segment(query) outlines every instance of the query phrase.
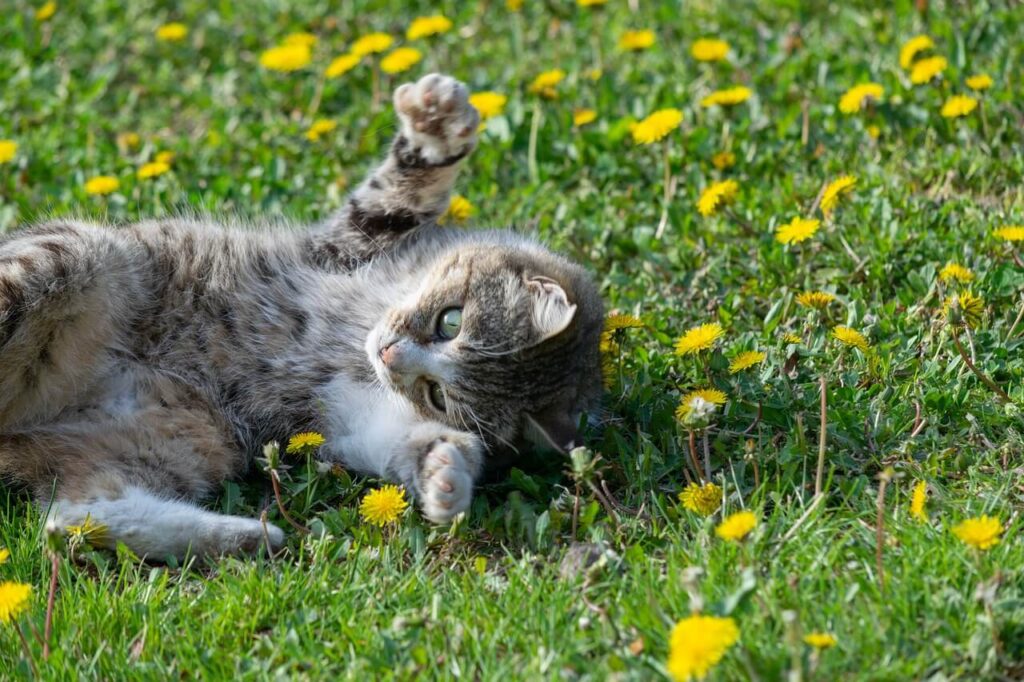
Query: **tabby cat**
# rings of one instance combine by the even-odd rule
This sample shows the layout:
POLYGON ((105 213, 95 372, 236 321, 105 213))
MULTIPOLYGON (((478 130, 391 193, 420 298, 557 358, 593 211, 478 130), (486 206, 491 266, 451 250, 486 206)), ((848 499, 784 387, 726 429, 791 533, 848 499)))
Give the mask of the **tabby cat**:
POLYGON ((323 459, 405 485, 430 521, 445 522, 467 509, 484 465, 533 440, 564 448, 574 439, 582 414, 593 410, 601 390, 599 344, 603 315, 599 293, 584 270, 528 238, 506 231, 474 232, 438 227, 461 162, 475 147, 479 118, 462 83, 434 73, 394 91, 394 105, 401 125, 387 157, 329 220, 307 229, 220 225, 197 219, 170 219, 113 227, 63 220, 24 229, 0 239, 0 476, 30 487, 56 527, 82 524, 87 517, 106 527, 105 542, 123 542, 137 554, 158 558, 252 552, 266 539, 275 549, 285 540, 281 530, 254 519, 217 514, 196 505, 244 470, 267 442, 304 431, 324 432, 323 459))

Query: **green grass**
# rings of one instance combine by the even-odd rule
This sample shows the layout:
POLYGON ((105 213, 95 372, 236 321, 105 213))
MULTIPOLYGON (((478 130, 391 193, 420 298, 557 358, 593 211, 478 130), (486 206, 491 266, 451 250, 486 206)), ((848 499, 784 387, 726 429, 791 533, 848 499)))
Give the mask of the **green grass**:
MULTIPOLYGON (((650 679, 664 676, 671 625, 694 609, 735 618, 742 635, 711 678, 776 680, 800 668, 806 680, 1019 679, 1024 673, 1024 553, 1020 540, 1024 446, 1024 322, 1014 327, 1024 293, 1024 269, 992 229, 1024 222, 1024 113, 1021 106, 1023 10, 1013 3, 933 4, 924 18, 905 0, 880 10, 871 2, 646 3, 636 15, 618 0, 602 11, 581 10, 568 0, 534 3, 511 15, 502 3, 205 1, 64 3, 44 26, 33 21, 31 5, 17 0, 0 15, 0 135, 21 145, 14 161, 0 166, 0 231, 59 214, 120 221, 190 210, 314 220, 329 212, 381 152, 394 129, 388 105, 373 106, 373 70, 365 65, 320 88, 322 68, 356 36, 378 29, 400 38, 411 17, 440 10, 455 22, 454 32, 423 42, 424 60, 405 75, 380 78, 383 103, 394 84, 437 69, 510 97, 504 116, 492 120, 458 187, 477 208, 476 225, 518 225, 584 263, 598 275, 610 309, 639 315, 648 328, 624 332, 607 406, 610 423, 588 442, 621 509, 616 522, 584 486, 575 538, 572 533, 573 482, 562 462, 535 463, 483 488, 465 522, 452 530, 432 528, 412 512, 382 535, 358 519, 357 500, 375 482, 293 468, 285 483, 289 511, 316 530, 317 540, 292 534, 285 557, 164 568, 87 550, 61 565, 49 660, 31 641, 36 667, 49 679, 287 678, 650 679), (742 547, 715 538, 714 523, 683 509, 677 500, 689 459, 686 433, 673 416, 681 395, 712 383, 730 396, 708 436, 715 481, 726 490, 725 512, 752 508, 761 523, 742 547), (961 362, 940 309, 956 285, 938 283, 937 271, 951 260, 973 269, 986 316, 972 334, 976 366, 1013 398, 1006 405, 961 362), (671 105, 686 115, 668 148, 676 189, 664 238, 653 237, 661 212, 662 145, 639 147, 629 138, 629 121, 671 105), (811 241, 787 249, 773 240, 774 227, 808 211, 824 180, 855 174, 858 186, 811 241), (923 31, 950 63, 941 83, 912 87, 897 63, 900 44, 923 31), (260 52, 297 29, 318 34, 313 67, 291 75, 266 73, 257 63, 260 52), (1000 545, 976 555, 949 531, 961 519, 982 514, 998 516, 1006 528, 1000 545), (981 110, 953 122, 938 115, 942 102, 977 71, 993 76, 981 110), (559 568, 572 541, 607 543, 620 557, 588 574, 561 578, 559 568), (716 351, 698 361, 673 355, 672 344, 687 328, 716 320, 727 329, 716 351), (695 210, 701 188, 724 176, 741 183, 732 214, 703 218, 695 210), (820 375, 828 384, 826 497, 811 510, 818 445, 820 375), (886 99, 868 112, 843 116, 836 106, 846 88, 871 79, 885 85, 886 99), (704 34, 725 38, 734 46, 727 64, 701 65, 689 58, 688 44, 704 34), (753 99, 727 113, 697 105, 708 90, 739 83, 754 89, 753 99), (556 66, 569 73, 556 100, 536 104, 525 88, 537 72, 556 66), (885 500, 884 592, 875 568, 878 473, 894 469, 885 500), (659 43, 645 53, 621 54, 614 43, 626 27, 656 29, 659 43), (135 168, 163 149, 177 153, 172 172, 150 181, 135 180, 135 168), (870 338, 870 353, 840 348, 826 333, 835 324, 848 324, 870 338), (795 304, 798 292, 820 288, 838 296, 823 320, 795 304), (928 524, 908 516, 909 491, 922 479, 930 485, 928 524), (121 191, 104 198, 87 196, 83 181, 99 173, 119 176, 121 191), (761 366, 730 376, 727 359, 744 348, 768 353, 761 366), (815 630, 834 632, 839 645, 813 657, 798 635, 815 630), (182 45, 157 43, 153 29, 176 19, 192 29, 182 45), (321 115, 337 119, 338 129, 317 144, 305 140, 304 129, 321 115), (599 112, 596 123, 573 130, 570 112, 585 105, 599 112), (725 148, 736 153, 736 166, 719 172, 709 160, 725 148), (537 110, 536 181, 529 176, 529 137, 537 110), (142 137, 138 149, 118 149, 117 135, 132 130, 142 137), (800 346, 781 341, 785 331, 801 335, 800 346), (697 582, 683 582, 690 566, 702 570, 697 582), (925 424, 913 436, 917 407, 925 424)), ((50 573, 37 511, 19 490, 0 491, 0 545, 12 550, 0 578, 31 583, 36 593, 20 625, 42 627, 50 573)), ((270 501, 264 475, 227 486, 215 507, 254 515, 270 501)), ((11 625, 0 627, 0 678, 32 674, 11 625)))

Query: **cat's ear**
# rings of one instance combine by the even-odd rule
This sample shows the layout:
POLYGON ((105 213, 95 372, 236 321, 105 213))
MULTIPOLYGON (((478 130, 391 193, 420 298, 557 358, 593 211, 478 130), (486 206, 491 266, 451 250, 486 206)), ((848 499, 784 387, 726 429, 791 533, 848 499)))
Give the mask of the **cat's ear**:
POLYGON ((578 428, 578 420, 573 418, 569 412, 562 409, 553 408, 543 413, 526 415, 526 427, 524 435, 529 442, 541 448, 553 449, 564 454, 575 447, 579 435, 578 428))
POLYGON ((564 289, 553 279, 542 276, 531 276, 525 282, 532 301, 531 314, 532 322, 538 334, 537 344, 554 337, 566 329, 574 318, 577 308, 575 304, 570 303, 564 289))

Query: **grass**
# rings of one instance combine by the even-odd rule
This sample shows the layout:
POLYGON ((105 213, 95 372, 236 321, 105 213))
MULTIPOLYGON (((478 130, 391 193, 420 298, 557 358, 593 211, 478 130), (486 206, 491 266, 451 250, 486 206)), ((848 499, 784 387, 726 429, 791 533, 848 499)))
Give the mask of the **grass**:
MULTIPOLYGON (((0 16, 0 137, 19 142, 16 158, 0 167, 0 230, 67 213, 118 222, 191 210, 310 221, 330 212, 381 152, 394 129, 386 95, 395 84, 436 69, 510 96, 503 115, 491 120, 459 183, 479 225, 518 225, 584 263, 598 275, 610 309, 640 316, 646 328, 620 332, 607 399, 608 424, 587 441, 613 501, 606 507, 586 485, 576 486, 567 462, 525 461, 506 478, 484 485, 466 521, 451 529, 433 528, 412 512, 382 532, 358 520, 357 501, 375 482, 325 474, 298 460, 283 478, 285 504, 314 535, 293 535, 282 559, 222 560, 210 565, 156 566, 83 548, 60 567, 49 660, 30 636, 33 663, 47 679, 288 678, 650 679, 664 676, 672 623, 696 610, 735 618, 741 638, 710 675, 714 679, 1019 679, 1024 673, 1024 551, 1021 544, 1024 377, 1024 276, 1019 247, 992 237, 995 227, 1024 222, 1024 117, 1019 100, 1024 14, 1013 3, 933 4, 925 15, 904 0, 881 9, 874 3, 647 3, 635 14, 621 1, 597 12, 560 0, 509 12, 503 3, 295 2, 65 2, 42 24, 23 0, 0 16), (454 31, 419 43, 425 59, 406 73, 387 77, 365 64, 336 80, 322 81, 320 73, 357 36, 379 29, 400 38, 412 17, 436 10, 454 20, 454 31), (725 489, 724 509, 708 520, 685 509, 676 498, 693 472, 686 430, 674 416, 681 394, 714 385, 730 398, 694 440, 701 457, 706 432, 714 481, 725 489), (1004 401, 962 361, 941 303, 962 286, 938 280, 938 271, 951 260, 972 269, 985 314, 970 334, 955 332, 978 370, 1009 395, 1004 401), (855 174, 857 184, 811 240, 785 248, 772 238, 776 227, 811 210, 824 181, 855 174), (663 106, 681 108, 685 120, 666 145, 674 187, 663 238, 654 238, 663 208, 663 145, 635 146, 628 125, 663 106), (286 76, 259 68, 258 54, 297 29, 319 35, 312 67, 286 76), (913 87, 897 62, 901 44, 924 31, 950 63, 941 81, 913 87), (965 547, 949 530, 960 520, 985 513, 1001 519, 1003 540, 985 553, 965 547), (978 71, 993 76, 978 110, 959 120, 940 117, 942 103, 978 71), (678 358, 672 345, 688 328, 713 321, 727 331, 713 352, 678 358), (695 208, 701 189, 725 177, 741 185, 730 211, 703 218, 695 208), (722 542, 712 530, 723 514, 746 508, 760 516, 756 531, 742 544, 722 542), (885 86, 884 100, 853 116, 837 111, 842 92, 869 79, 885 86), (699 36, 721 36, 733 45, 727 63, 698 64, 687 48, 699 36), (755 96, 731 110, 700 108, 710 90, 735 84, 750 86, 755 96), (525 90, 536 73, 556 66, 568 72, 554 100, 538 101, 525 90), (572 542, 602 543, 617 553, 587 570, 572 567, 572 542), (633 55, 615 49, 624 28, 653 28, 657 45, 633 55), (822 496, 815 498, 822 376, 828 391, 822 496), (176 153, 171 173, 137 181, 135 168, 165 149, 176 153), (917 480, 929 484, 928 523, 910 518, 907 500, 917 480), (86 195, 83 182, 99 173, 117 175, 122 187, 106 198, 86 195), (868 353, 839 345, 827 330, 846 324, 868 337, 868 353), (794 303, 799 292, 821 289, 838 298, 820 315, 794 303), (733 376, 726 367, 737 351, 765 351, 765 362, 733 376), (177 19, 191 28, 183 43, 159 43, 153 30, 177 19), (811 630, 834 633, 838 646, 816 653, 799 640, 811 630), (318 143, 305 140, 304 131, 319 116, 339 124, 318 143), (596 109, 597 121, 575 130, 570 117, 577 106, 596 109), (710 158, 724 149, 735 153, 735 166, 718 171, 710 158), (878 518, 882 519, 884 590, 878 572, 878 518), (891 479, 878 514, 879 474, 891 479), (117 142, 125 132, 139 133, 138 147, 117 142)), ((0 579, 30 582, 36 592, 20 626, 42 628, 50 571, 38 512, 19 490, 0 491, 0 544, 12 552, 0 579)), ((228 484, 214 507, 251 515, 272 504, 266 475, 228 484)), ((32 675, 12 625, 0 625, 0 678, 32 675)))

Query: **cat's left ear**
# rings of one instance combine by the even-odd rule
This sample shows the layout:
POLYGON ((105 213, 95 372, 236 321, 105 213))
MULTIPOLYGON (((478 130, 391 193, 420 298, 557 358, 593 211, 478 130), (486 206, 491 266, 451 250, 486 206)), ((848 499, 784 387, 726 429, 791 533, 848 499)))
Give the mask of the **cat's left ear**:
POLYGON ((578 307, 569 301, 565 291, 555 280, 542 276, 531 276, 525 282, 532 301, 531 316, 533 324, 538 333, 537 344, 554 337, 566 329, 572 321, 578 307))
POLYGON ((527 414, 525 434, 527 440, 533 444, 542 448, 553 449, 564 454, 574 447, 579 438, 578 420, 573 418, 567 410, 553 408, 541 414, 527 414))

